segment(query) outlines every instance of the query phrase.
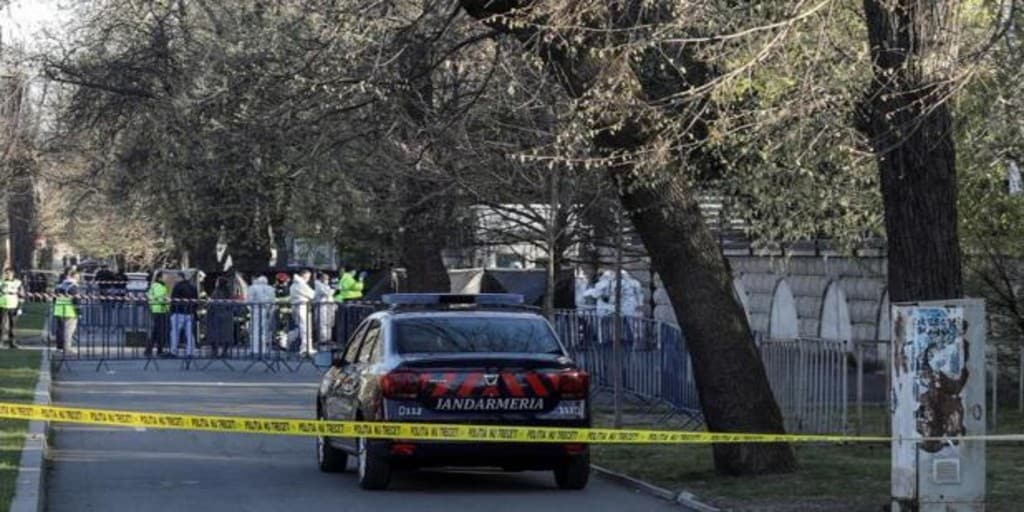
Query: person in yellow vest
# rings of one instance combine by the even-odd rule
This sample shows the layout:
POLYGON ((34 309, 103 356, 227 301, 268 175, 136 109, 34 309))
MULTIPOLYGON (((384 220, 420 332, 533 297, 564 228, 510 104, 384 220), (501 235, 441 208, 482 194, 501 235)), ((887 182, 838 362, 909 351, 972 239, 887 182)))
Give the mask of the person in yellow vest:
POLYGON ((78 318, 77 300, 79 274, 77 270, 70 270, 63 281, 56 289, 56 297, 54 301, 53 314, 56 321, 56 341, 57 349, 63 351, 70 351, 74 349, 73 344, 74 335, 77 328, 78 318))
POLYGON ((363 272, 356 276, 354 268, 349 265, 345 265, 344 270, 339 279, 337 291, 335 295, 335 301, 339 303, 352 300, 362 299, 366 272, 363 272))
POLYGON ((335 326, 335 341, 343 343, 357 323, 351 316, 351 309, 344 307, 344 302, 361 299, 363 295, 364 283, 366 272, 362 273, 357 277, 353 267, 346 264, 338 280, 336 293, 334 299, 337 304, 335 326))
POLYGON ((0 283, 0 337, 6 337, 7 344, 9 348, 15 349, 19 347, 15 340, 16 320, 20 313, 20 302, 23 291, 21 281, 17 278, 13 269, 8 268, 3 271, 3 279, 0 283))
POLYGON ((147 292, 147 298, 152 320, 151 336, 145 350, 145 356, 151 358, 154 354, 155 347, 157 356, 163 356, 168 342, 170 329, 170 297, 164 274, 158 271, 152 284, 147 292))

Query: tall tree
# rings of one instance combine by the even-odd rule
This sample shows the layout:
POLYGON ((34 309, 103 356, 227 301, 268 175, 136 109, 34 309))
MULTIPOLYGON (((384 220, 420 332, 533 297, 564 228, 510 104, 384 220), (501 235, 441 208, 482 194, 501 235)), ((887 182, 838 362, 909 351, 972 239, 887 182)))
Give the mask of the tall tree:
POLYGON ((0 79, 0 115, 3 121, 0 139, 4 145, 0 173, 7 183, 2 193, 6 199, 6 216, 8 221, 11 259, 7 264, 13 268, 25 270, 35 267, 35 245, 38 221, 38 205, 36 187, 40 166, 38 146, 38 118, 31 107, 29 82, 25 73, 18 70, 0 79))
MULTIPOLYGON (((694 360, 695 375, 707 425, 712 430, 730 432, 783 432, 784 425, 743 312, 733 293, 730 269, 701 215, 693 182, 677 170, 681 165, 714 166, 700 154, 669 150, 670 157, 637 163, 631 157, 659 145, 659 130, 641 116, 595 120, 582 131, 595 134, 592 141, 615 181, 619 183, 620 198, 667 289, 694 360)), ((660 3, 647 10, 642 1, 612 2, 595 1, 563 3, 540 15, 540 24, 532 1, 460 0, 467 14, 519 39, 528 50, 541 57, 569 95, 598 103, 612 95, 626 96, 638 109, 667 108, 680 123, 689 127, 688 136, 698 140, 706 137, 706 106, 702 100, 680 101, 674 99, 711 82, 716 74, 686 46, 653 44, 631 55, 601 58, 605 39, 678 14, 660 3), (574 33, 546 34, 543 27, 552 25, 551 16, 573 13, 563 25, 580 27, 574 33)), ((754 474, 794 470, 796 463, 791 448, 783 444, 714 445, 715 468, 728 474, 754 474)))
POLYGON ((948 100, 957 86, 959 37, 958 17, 962 6, 958 0, 865 0, 863 5, 875 75, 861 104, 860 121, 876 155, 884 204, 887 241, 889 293, 892 301, 949 299, 963 296, 963 286, 958 228, 956 156, 952 115, 948 100))

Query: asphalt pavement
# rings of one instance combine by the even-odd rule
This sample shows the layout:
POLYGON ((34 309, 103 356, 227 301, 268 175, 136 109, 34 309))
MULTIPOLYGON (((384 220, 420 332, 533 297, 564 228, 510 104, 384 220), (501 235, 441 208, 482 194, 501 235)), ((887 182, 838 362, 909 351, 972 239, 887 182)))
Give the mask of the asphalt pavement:
MULTIPOLYGON (((344 474, 323 474, 316 468, 313 438, 114 428, 80 425, 54 424, 47 489, 47 508, 52 512, 127 510, 162 511, 327 511, 493 511, 600 510, 630 511, 681 510, 678 506, 594 476, 585 491, 558 491, 550 472, 422 471, 396 474, 388 491, 362 491, 351 468, 344 474)), ((80 362, 54 376, 54 403, 58 405, 170 412, 312 418, 318 375, 309 365, 297 373, 233 372, 218 365, 203 371, 182 371, 174 362, 163 361, 160 371, 142 371, 140 362, 110 364, 108 370, 94 372, 95 365, 80 362)))

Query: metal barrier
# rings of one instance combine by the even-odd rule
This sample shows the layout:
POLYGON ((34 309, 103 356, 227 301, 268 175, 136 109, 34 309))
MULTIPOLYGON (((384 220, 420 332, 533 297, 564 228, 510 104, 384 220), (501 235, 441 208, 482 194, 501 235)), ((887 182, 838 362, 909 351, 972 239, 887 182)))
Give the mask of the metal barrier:
MULTIPOLYGON (((848 373, 846 343, 817 339, 800 339, 780 341, 757 341, 771 387, 784 417, 787 431, 803 433, 845 433, 848 428, 848 373)), ((624 392, 652 403, 668 404, 674 412, 692 419, 691 425, 700 421, 700 404, 690 356, 681 329, 674 325, 647 319, 629 317, 624 320, 621 342, 624 392)), ((559 312, 555 319, 556 331, 579 364, 591 374, 593 383, 599 392, 612 389, 614 317, 583 311, 559 312)))
MULTIPOLYGON (((659 407, 668 409, 662 420, 679 415, 685 426, 699 426, 702 422, 699 402, 690 359, 681 330, 677 326, 639 317, 623 317, 621 351, 622 391, 653 409, 659 407)), ((564 311, 556 314, 554 325, 557 333, 577 363, 591 375, 591 381, 596 393, 608 392, 614 388, 613 372, 614 364, 613 340, 616 319, 611 315, 600 315, 592 311, 564 311)))
POLYGON ((848 386, 847 350, 844 342, 818 339, 798 339, 794 340, 773 340, 759 342, 759 347, 771 387, 784 418, 787 431, 803 433, 842 433, 847 430, 848 386))
POLYGON ((248 360, 247 371, 256 366, 273 372, 284 368, 294 371, 307 362, 312 363, 315 352, 326 344, 345 342, 362 319, 378 309, 379 305, 367 303, 339 305, 332 302, 291 304, 285 299, 269 303, 251 303, 233 300, 172 301, 168 314, 153 314, 145 298, 96 296, 78 299, 75 308, 78 317, 70 321, 54 317, 52 306, 48 306, 47 343, 58 370, 78 361, 95 361, 97 371, 111 360, 146 360, 146 370, 151 366, 158 368, 162 360, 179 359, 186 370, 199 363, 203 369, 217 362, 235 370, 232 361, 248 360))
MULTIPOLYGON (((145 299, 133 297, 93 297, 79 299, 77 324, 69 347, 63 347, 58 338, 66 323, 50 316, 48 343, 58 370, 76 361, 92 361, 99 371, 108 361, 137 359, 157 368, 166 358, 180 360, 184 369, 222 364, 234 370, 240 359, 246 372, 254 367, 268 371, 296 370, 307 362, 313 364, 312 353, 330 343, 343 344, 362 320, 383 306, 375 303, 311 303, 296 306, 287 302, 253 303, 229 300, 206 300, 172 303, 169 315, 153 315, 145 299)), ((790 432, 813 433, 837 433, 847 431, 848 382, 846 345, 841 342, 803 339, 783 341, 757 341, 772 389, 790 432)), ((690 355, 679 326, 639 317, 625 317, 621 328, 621 379, 623 392, 650 412, 682 421, 684 427, 699 427, 703 421, 690 355)), ((561 311, 555 315, 554 328, 576 362, 590 374, 596 397, 613 389, 615 318, 592 311, 561 311)))

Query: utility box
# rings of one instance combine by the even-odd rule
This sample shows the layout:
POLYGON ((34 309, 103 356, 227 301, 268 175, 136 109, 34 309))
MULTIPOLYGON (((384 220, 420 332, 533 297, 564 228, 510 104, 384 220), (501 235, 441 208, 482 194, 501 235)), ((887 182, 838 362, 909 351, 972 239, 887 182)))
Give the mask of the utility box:
POLYGON ((892 400, 892 511, 979 511, 985 508, 986 471, 985 444, 982 440, 963 440, 963 436, 980 436, 986 434, 985 385, 985 352, 986 332, 985 309, 983 300, 958 300, 896 304, 892 308, 891 396, 892 400), (921 440, 934 437, 941 440, 921 440))

